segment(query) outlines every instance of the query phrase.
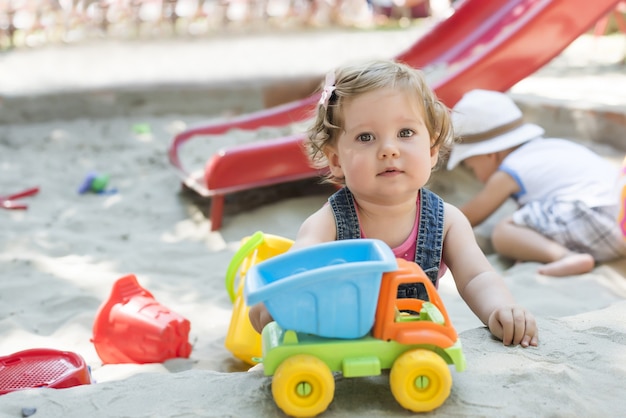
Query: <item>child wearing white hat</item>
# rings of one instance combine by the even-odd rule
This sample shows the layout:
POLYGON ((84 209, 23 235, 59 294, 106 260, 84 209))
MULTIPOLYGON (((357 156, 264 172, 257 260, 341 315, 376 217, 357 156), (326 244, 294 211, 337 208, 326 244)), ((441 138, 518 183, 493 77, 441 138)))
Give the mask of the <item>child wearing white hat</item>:
POLYGON ((553 276, 562 276, 586 273, 593 269, 596 262, 603 262, 626 256, 626 245, 616 221, 619 208, 614 195, 614 188, 618 175, 618 169, 584 146, 564 139, 544 138, 544 130, 535 124, 524 123, 521 111, 507 94, 484 90, 471 90, 452 109, 452 120, 455 132, 460 142, 453 147, 446 167, 451 170, 461 163, 471 171, 485 185, 480 192, 460 208, 473 226, 479 225, 511 197, 519 206, 518 210, 495 226, 491 237, 495 251, 504 256, 521 261, 534 261, 542 263, 538 273, 553 276))

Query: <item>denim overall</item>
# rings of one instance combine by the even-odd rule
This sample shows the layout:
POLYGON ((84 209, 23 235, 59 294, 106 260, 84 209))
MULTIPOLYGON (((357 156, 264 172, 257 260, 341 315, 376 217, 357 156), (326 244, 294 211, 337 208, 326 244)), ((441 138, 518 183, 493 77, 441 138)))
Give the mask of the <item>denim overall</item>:
MULTIPOLYGON (((422 188, 420 194, 420 210, 416 249, 415 262, 421 267, 432 283, 436 285, 440 266, 443 242, 444 216, 444 207, 442 198, 427 189, 422 188)), ((329 200, 335 218, 338 240, 361 238, 361 233, 352 193, 345 187, 332 195, 329 200)), ((429 300, 423 284, 402 284, 398 289, 398 298, 418 298, 424 300, 429 300)))

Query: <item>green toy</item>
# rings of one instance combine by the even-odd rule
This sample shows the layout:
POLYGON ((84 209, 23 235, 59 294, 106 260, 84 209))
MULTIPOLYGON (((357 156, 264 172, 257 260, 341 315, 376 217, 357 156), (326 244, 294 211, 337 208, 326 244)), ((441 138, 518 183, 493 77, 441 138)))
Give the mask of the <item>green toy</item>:
POLYGON ((107 174, 99 174, 94 172, 90 172, 85 178, 82 183, 78 190, 78 194, 83 194, 89 192, 100 194, 108 194, 115 193, 117 189, 108 189, 106 188, 108 184, 110 176, 107 174))

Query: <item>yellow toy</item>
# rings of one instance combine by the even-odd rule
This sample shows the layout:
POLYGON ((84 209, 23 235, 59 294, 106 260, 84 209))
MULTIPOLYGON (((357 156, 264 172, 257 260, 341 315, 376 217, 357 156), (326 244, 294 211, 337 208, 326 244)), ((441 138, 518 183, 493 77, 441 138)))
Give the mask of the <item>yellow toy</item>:
POLYGON ((259 231, 250 236, 242 239, 241 246, 232 259, 228 267, 225 282, 226 289, 233 304, 231 320, 225 342, 226 348, 237 358, 251 365, 257 364, 262 355, 261 336, 253 328, 248 317, 249 307, 245 304, 243 293, 245 276, 250 267, 272 257, 284 253, 293 245, 293 241, 282 237, 263 233, 259 231), (239 271, 239 279, 236 292, 235 287, 236 277, 239 271))

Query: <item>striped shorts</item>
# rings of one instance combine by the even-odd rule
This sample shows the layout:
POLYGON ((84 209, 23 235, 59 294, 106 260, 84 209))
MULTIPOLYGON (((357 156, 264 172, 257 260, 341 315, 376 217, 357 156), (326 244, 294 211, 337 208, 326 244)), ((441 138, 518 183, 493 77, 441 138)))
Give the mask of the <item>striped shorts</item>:
POLYGON ((518 225, 527 227, 549 238, 574 252, 591 254, 597 262, 609 261, 626 256, 626 243, 617 222, 617 206, 596 207, 592 208, 579 201, 569 202, 545 201, 543 202, 531 202, 525 205, 513 214, 513 222, 518 225))

